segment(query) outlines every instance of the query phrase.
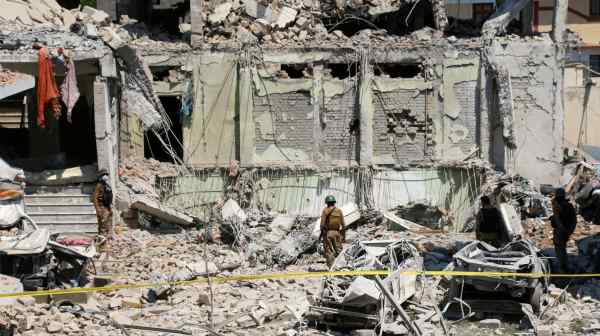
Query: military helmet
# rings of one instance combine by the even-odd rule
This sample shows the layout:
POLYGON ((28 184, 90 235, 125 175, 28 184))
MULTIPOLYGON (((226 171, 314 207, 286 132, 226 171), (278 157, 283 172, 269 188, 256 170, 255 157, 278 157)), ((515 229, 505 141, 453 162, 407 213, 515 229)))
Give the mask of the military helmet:
POLYGON ((100 169, 98 172, 97 177, 100 178, 106 175, 110 175, 109 174, 107 169, 100 169))
POLYGON ((336 203, 336 200, 334 196, 332 195, 327 195, 325 199, 325 203, 329 204, 330 203, 336 203))

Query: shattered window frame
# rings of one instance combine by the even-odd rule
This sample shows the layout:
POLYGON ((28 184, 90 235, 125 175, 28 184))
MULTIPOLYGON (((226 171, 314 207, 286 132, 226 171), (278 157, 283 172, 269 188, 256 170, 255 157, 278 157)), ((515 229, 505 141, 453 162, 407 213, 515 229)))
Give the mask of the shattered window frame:
POLYGON ((591 77, 600 77, 600 54, 598 55, 590 55, 589 58, 589 66, 592 71, 589 71, 591 77))
POLYGON ((589 13, 590 17, 598 19, 599 17, 600 19, 600 0, 589 0, 589 9, 590 7, 589 13))

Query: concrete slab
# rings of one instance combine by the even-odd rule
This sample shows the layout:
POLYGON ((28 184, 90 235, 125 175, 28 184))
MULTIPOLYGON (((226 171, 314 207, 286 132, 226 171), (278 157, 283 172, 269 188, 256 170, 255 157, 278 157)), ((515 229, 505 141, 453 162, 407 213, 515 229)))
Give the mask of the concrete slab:
POLYGON ((214 9, 213 13, 208 16, 208 20, 210 23, 215 24, 219 23, 225 20, 225 19, 230 12, 232 8, 233 4, 231 2, 227 2, 218 6, 214 9))
POLYGON ((35 86, 35 80, 33 76, 23 74, 19 74, 18 77, 14 83, 0 83, 0 100, 5 98, 24 91, 31 89, 35 86))

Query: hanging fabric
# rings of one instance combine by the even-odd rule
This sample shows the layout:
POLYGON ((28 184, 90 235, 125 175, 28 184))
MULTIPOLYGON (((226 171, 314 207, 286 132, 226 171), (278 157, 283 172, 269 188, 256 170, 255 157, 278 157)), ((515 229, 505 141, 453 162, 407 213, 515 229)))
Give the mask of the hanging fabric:
POLYGON ((57 120, 60 116, 61 110, 59 99, 59 93, 55 83, 54 68, 51 59, 50 59, 46 48, 40 48, 38 56, 38 70, 37 97, 38 103, 37 123, 40 128, 45 128, 46 124, 46 120, 45 113, 46 109, 50 109, 53 115, 57 120))
POLYGON ((62 100, 67 109, 67 118, 68 122, 72 123, 72 111, 74 107, 80 96, 80 92, 78 88, 76 73, 75 64, 70 54, 65 52, 66 75, 60 88, 61 92, 62 100))
POLYGON ((180 121, 184 122, 183 121, 191 116, 193 111, 194 95, 193 87, 194 88, 193 82, 191 79, 187 79, 185 83, 184 91, 181 102, 181 107, 179 115, 180 121))

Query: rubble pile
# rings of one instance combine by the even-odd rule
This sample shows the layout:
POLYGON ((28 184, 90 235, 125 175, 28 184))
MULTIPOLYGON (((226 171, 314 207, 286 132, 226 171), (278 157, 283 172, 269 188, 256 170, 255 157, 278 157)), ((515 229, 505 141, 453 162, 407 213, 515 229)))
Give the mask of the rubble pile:
POLYGON ((2 69, 0 66, 0 86, 2 85, 6 85, 15 83, 19 78, 21 74, 6 69, 2 69))
POLYGON ((141 194, 158 199, 159 196, 155 188, 156 176, 176 176, 180 170, 174 165, 151 159, 145 159, 143 160, 122 160, 119 176, 122 183, 129 188, 129 190, 136 194, 141 194))
POLYGON ((396 213, 396 215, 402 218, 431 229, 441 229, 445 227, 451 226, 450 218, 447 216, 447 212, 437 207, 422 203, 407 203, 409 204, 399 206, 391 210, 396 213))
POLYGON ((205 43, 213 45, 232 46, 260 44, 269 47, 296 47, 316 46, 326 44, 332 47, 345 47, 362 44, 400 44, 408 42, 447 43, 441 30, 425 27, 410 34, 396 32, 397 27, 388 24, 385 20, 381 24, 390 26, 386 28, 378 28, 378 20, 381 15, 403 10, 408 13, 419 1, 406 0, 365 2, 359 1, 338 2, 330 1, 291 1, 266 3, 254 0, 245 0, 241 2, 229 1, 215 6, 206 0, 203 8, 210 8, 209 13, 203 15, 203 19, 206 24, 203 33, 205 43), (344 31, 343 26, 353 24, 361 28, 344 31))

